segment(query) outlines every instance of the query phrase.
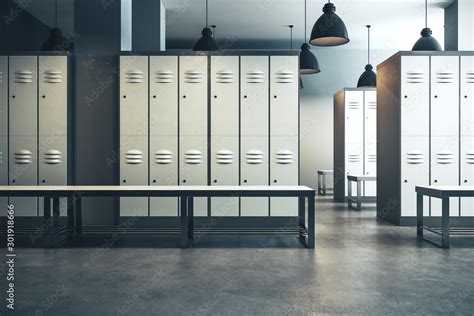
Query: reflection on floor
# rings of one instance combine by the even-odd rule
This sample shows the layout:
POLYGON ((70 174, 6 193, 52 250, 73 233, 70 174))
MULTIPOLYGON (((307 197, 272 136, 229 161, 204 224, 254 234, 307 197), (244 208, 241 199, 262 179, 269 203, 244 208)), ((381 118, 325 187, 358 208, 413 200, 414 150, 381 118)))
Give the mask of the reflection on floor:
MULTIPOLYGON (((450 250, 443 250, 415 238, 415 229, 411 227, 400 228, 376 221, 374 208, 359 213, 347 210, 345 204, 334 204, 329 196, 317 200, 317 242, 315 251, 305 249, 292 237, 205 237, 200 239, 192 250, 175 249, 175 238, 150 240, 147 247, 133 247, 133 240, 115 240, 109 248, 110 241, 102 241, 86 247, 50 250, 36 249, 17 249, 16 284, 16 312, 40 315, 151 315, 223 314, 227 315, 352 314, 374 315, 391 314, 471 314, 474 309, 474 242, 469 239, 454 239, 450 250)), ((6 270, 4 264, 1 277, 4 281, 6 270)))

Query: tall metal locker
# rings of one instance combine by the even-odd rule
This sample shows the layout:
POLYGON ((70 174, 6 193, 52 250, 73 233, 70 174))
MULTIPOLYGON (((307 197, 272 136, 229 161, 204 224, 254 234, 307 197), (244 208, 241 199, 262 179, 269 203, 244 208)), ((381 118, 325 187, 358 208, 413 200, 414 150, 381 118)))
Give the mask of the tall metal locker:
MULTIPOLYGON (((180 169, 180 185, 208 185, 208 118, 207 120, 208 113, 207 109, 208 105, 208 56, 179 56, 179 93, 180 97, 179 110, 179 123, 180 137, 179 141, 180 169)), ((207 216, 208 212, 207 207, 207 198, 196 198, 194 204, 194 216, 207 216)))
MULTIPOLYGON (((211 106, 210 110, 211 148, 211 185, 239 185, 239 77, 239 56, 211 56, 211 62, 210 66, 211 72, 211 106)), ((212 216, 239 216, 239 198, 231 197, 216 197, 211 199, 211 212, 212 216)))
MULTIPOLYGON (((68 56, 38 56, 38 89, 38 125, 38 167, 39 185, 68 185, 68 76, 68 56)), ((66 212, 67 199, 61 199, 61 214, 65 216, 66 212)), ((40 217, 43 213, 43 199, 40 197, 39 210, 40 217)))
MULTIPOLYGON (((8 185, 8 56, 0 56, 0 185, 8 185)), ((8 202, 8 198, 1 197, 0 200, 0 216, 6 216, 6 206, 8 202)))
MULTIPOLYGON (((376 91, 366 90, 364 93, 364 113, 365 117, 364 130, 364 175, 376 175, 376 164, 377 158, 376 145, 377 141, 376 134, 376 110, 377 105, 376 100, 376 91)), ((376 182, 366 182, 364 185, 364 196, 376 196, 376 182)))
MULTIPOLYGON (((270 150, 271 154, 270 177, 270 185, 298 185, 299 179, 299 150, 298 141, 299 127, 298 76, 299 67, 298 56, 270 56, 270 150)), ((270 216, 298 216, 298 202, 297 198, 271 198, 270 207, 270 216)))
MULTIPOLYGON (((37 172, 37 115, 38 111, 37 96, 37 56, 10 56, 9 61, 9 158, 9 173, 10 185, 38 185, 37 172)), ((16 216, 37 216, 37 198, 11 198, 9 202, 15 204, 16 216)))
MULTIPOLYGON (((474 185, 474 56, 461 56, 460 65, 460 70, 461 86, 460 93, 460 116, 461 120, 460 125, 461 160, 461 173, 460 175, 461 185, 465 185, 470 186, 474 185)), ((474 198, 461 198, 461 205, 460 212, 461 216, 474 216, 474 198)))
MULTIPOLYGON (((150 170, 150 185, 178 185, 178 82, 179 78, 178 73, 178 56, 150 56, 150 170)), ((173 197, 150 198, 150 216, 178 216, 178 199, 173 197)))
MULTIPOLYGON (((148 130, 149 126, 148 91, 148 56, 121 56, 120 59, 120 169, 120 183, 123 185, 149 185, 148 162, 148 130)), ((147 216, 149 212, 148 207, 149 202, 147 198, 120 198, 120 216, 147 216)))
MULTIPOLYGON (((431 129, 430 133, 431 137, 431 185, 459 185, 459 73, 459 56, 431 56, 431 129)), ((440 199, 431 198, 431 216, 441 216, 441 203, 440 199)), ((458 199, 450 199, 450 216, 459 216, 459 203, 458 199)))
MULTIPOLYGON (((269 68, 269 56, 241 56, 240 65, 240 77, 241 91, 240 100, 241 123, 240 121, 241 145, 240 159, 241 165, 240 182, 242 186, 251 185, 269 185, 269 68)), ((269 216, 269 198, 241 198, 241 203, 240 210, 241 216, 269 216)))

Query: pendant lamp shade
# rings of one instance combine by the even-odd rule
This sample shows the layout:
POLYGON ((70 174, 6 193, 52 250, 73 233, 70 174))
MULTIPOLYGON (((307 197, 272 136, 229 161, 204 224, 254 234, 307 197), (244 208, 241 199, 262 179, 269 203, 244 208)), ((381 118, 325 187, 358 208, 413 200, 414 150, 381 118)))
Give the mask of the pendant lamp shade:
POLYGON ((211 30, 208 26, 208 0, 206 0, 206 27, 201 31, 202 36, 195 44, 193 48, 193 51, 220 51, 220 48, 217 42, 212 35, 212 31, 211 30))
POLYGON ((358 81, 357 86, 358 87, 376 87, 376 75, 374 71, 373 72, 373 67, 370 63, 370 25, 366 25, 368 32, 368 64, 365 66, 365 70, 361 75, 358 81))
MULTIPOLYGON (((299 73, 303 75, 308 74, 314 74, 320 72, 319 64, 317 59, 315 55, 310 51, 310 46, 306 42, 301 45, 300 57, 299 73)), ((304 40, 307 41, 306 29, 307 25, 306 24, 306 0, 305 0, 304 15, 305 13, 304 20, 304 40)), ((302 87, 301 77, 300 79, 300 87, 302 87)))
POLYGON ((414 45, 412 49, 412 51, 442 51, 441 45, 439 43, 433 36, 432 38, 432 30, 427 26, 428 24, 428 20, 427 22, 428 16, 427 11, 428 9, 427 0, 425 0, 425 28, 423 28, 420 34, 421 36, 414 45))
POLYGON ((318 46, 336 46, 345 44, 349 42, 349 39, 346 27, 344 23, 340 17, 335 13, 336 8, 335 8, 334 4, 329 2, 324 5, 323 10, 323 14, 315 23, 312 30, 310 38, 310 44, 318 46))

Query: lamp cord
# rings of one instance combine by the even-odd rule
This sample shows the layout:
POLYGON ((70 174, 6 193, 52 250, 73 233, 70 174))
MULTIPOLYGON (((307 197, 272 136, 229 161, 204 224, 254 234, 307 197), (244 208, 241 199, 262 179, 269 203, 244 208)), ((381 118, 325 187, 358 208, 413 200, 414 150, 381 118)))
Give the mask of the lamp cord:
POLYGON ((206 27, 208 27, 208 0, 206 0, 206 27))
POLYGON ((304 40, 306 44, 307 40, 307 32, 306 28, 307 26, 306 22, 307 16, 307 1, 305 0, 304 3, 304 40))
POLYGON ((293 25, 289 25, 290 31, 290 51, 292 51, 293 34, 293 25))
POLYGON ((58 2, 59 1, 55 0, 55 25, 56 29, 58 25, 58 2))
POLYGON ((428 24, 427 21, 427 12, 428 2, 429 1, 425 0, 425 28, 429 27, 426 25, 428 24))
POLYGON ((372 26, 368 25, 367 24, 368 34, 368 64, 370 64, 370 27, 372 26))

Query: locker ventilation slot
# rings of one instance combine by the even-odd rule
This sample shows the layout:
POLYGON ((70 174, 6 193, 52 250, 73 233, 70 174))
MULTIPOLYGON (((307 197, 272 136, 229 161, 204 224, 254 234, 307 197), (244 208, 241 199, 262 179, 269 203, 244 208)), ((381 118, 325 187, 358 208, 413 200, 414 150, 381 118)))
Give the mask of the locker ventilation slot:
POLYGON ((262 151, 253 149, 254 150, 251 150, 247 151, 246 156, 246 163, 249 164, 262 164, 263 162, 263 153, 262 151))
POLYGON ((155 152, 155 163, 158 164, 164 165, 167 164, 171 164, 173 161, 173 155, 171 151, 163 149, 164 150, 159 150, 155 152))
POLYGON ((372 101, 368 102, 368 109, 376 109, 376 102, 372 101))
POLYGON ((377 162, 377 158, 376 154, 369 154, 368 157, 368 162, 377 162))
POLYGON ((188 83, 202 83, 203 81, 203 75, 201 71, 191 70, 185 72, 185 82, 188 83))
POLYGON ((158 83, 173 83, 173 79, 174 79, 172 71, 160 70, 155 73, 155 82, 158 83))
POLYGON ((216 82, 219 83, 233 83, 234 81, 234 72, 230 70, 221 70, 216 73, 216 82))
POLYGON ((3 152, 0 152, 0 164, 4 163, 3 162, 3 152))
POLYGON ((436 77, 436 82, 439 83, 453 83, 455 79, 454 77, 455 77, 453 72, 437 72, 436 77))
POLYGON ((188 165, 189 164, 193 165, 202 163, 202 155, 201 151, 197 150, 188 150, 185 154, 185 161, 188 165))
POLYGON ((450 164, 454 163, 454 159, 455 157, 453 153, 451 152, 447 152, 441 152, 436 154, 436 162, 439 164, 450 164))
POLYGON ((466 163, 469 164, 474 164, 474 152, 470 152, 466 153, 466 163))
POLYGON ((144 75, 142 71, 138 70, 130 70, 132 71, 127 71, 125 77, 125 82, 134 84, 137 83, 143 83, 144 81, 144 75))
POLYGON ((413 152, 408 152, 406 155, 406 160, 407 164, 423 164, 424 162, 424 156, 423 152, 415 151, 411 151, 413 152))
POLYGON ((280 70, 282 71, 278 71, 275 75, 275 81, 278 83, 292 83, 294 80, 293 76, 293 72, 289 70, 280 70))
POLYGON ((4 80, 3 76, 3 72, 0 72, 0 83, 3 83, 3 78, 4 80))
POLYGON ((14 160, 15 164, 25 165, 26 164, 31 164, 33 159, 32 153, 30 151, 26 150, 20 150, 14 153, 14 160))
POLYGON ((248 71, 246 75, 246 82, 249 83, 263 83, 264 81, 264 72, 259 70, 250 70, 252 71, 248 71))
POLYGON ((62 154, 60 151, 56 150, 52 149, 54 150, 49 150, 44 153, 44 163, 47 164, 52 165, 61 164, 62 154))
POLYGON ((474 83, 474 72, 467 72, 466 75, 466 82, 469 83, 474 83))
POLYGON ((425 76, 423 72, 416 71, 406 72, 406 82, 409 83, 423 83, 425 80, 425 76))
POLYGON ((58 70, 46 70, 44 73, 44 82, 47 83, 53 83, 51 84, 57 83, 61 83, 62 81, 62 72, 58 70))
POLYGON ((14 76, 14 82, 19 83, 32 83, 33 81, 33 73, 30 71, 26 70, 23 70, 19 71, 15 71, 14 76))
POLYGON ((361 107, 361 103, 357 101, 349 101, 348 104, 348 108, 351 109, 360 109, 361 107))
POLYGON ((293 153, 289 150, 279 150, 276 154, 276 163, 279 164, 289 164, 293 163, 293 153))
POLYGON ((233 152, 229 150, 221 150, 216 153, 216 159, 218 164, 231 164, 235 161, 233 160, 234 156, 233 152))
POLYGON ((348 157, 348 161, 351 162, 360 162, 361 160, 361 155, 359 154, 349 154, 348 157))
POLYGON ((143 163, 143 153, 139 150, 138 150, 133 149, 126 152, 125 159, 126 164, 135 165, 137 165, 143 163))

